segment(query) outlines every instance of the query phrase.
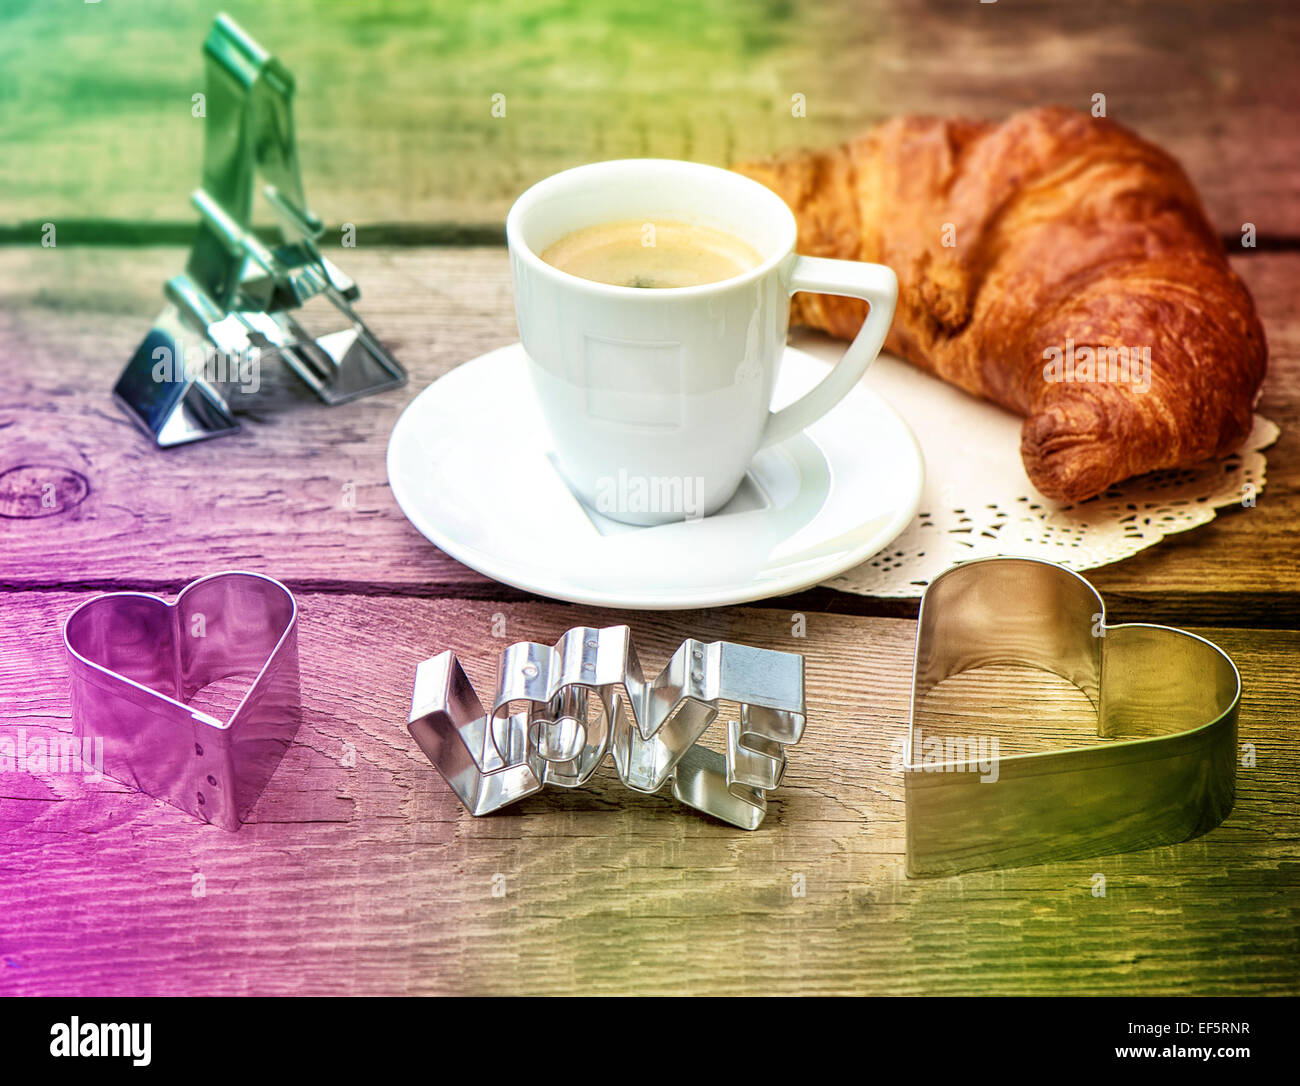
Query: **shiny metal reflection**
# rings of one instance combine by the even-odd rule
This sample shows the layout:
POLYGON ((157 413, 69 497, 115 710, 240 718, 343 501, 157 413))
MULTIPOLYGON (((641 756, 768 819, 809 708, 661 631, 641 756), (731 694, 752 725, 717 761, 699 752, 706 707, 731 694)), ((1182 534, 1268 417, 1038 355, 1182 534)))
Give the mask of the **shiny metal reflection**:
MULTIPOLYGON (((908 875, 931 876, 1120 852, 1183 841, 1216 827, 1232 809, 1235 788, 1236 726, 1242 683, 1233 661, 1213 643, 1180 629, 1144 624, 1105 625, 1102 598, 1083 577, 1055 564, 1032 559, 990 558, 958 565, 933 580, 922 598, 917 637, 910 726, 903 747, 908 875), (942 761, 920 757, 913 743, 935 720, 926 707, 926 696, 944 679, 970 669, 997 664, 1029 665, 1064 677, 1086 694, 1098 712, 1098 737, 1117 741, 1056 752, 999 757, 992 772, 984 772, 965 759, 942 761)), ((1023 724, 1033 727, 1032 711, 1023 724)))
POLYGON ((767 812, 766 792, 780 783, 785 767, 785 746, 799 742, 805 723, 803 657, 726 642, 684 641, 656 679, 646 681, 626 625, 600 629, 580 627, 569 630, 554 647, 535 643, 516 643, 502 652, 495 698, 486 712, 456 657, 449 650, 418 665, 408 730, 472 815, 485 815, 540 791, 547 784, 570 788, 582 786, 610 754, 623 783, 635 790, 652 794, 670 782, 676 799, 744 830, 757 828, 767 812), (698 743, 724 701, 740 704, 740 720, 730 724, 726 752, 713 752, 698 743))
POLYGON ((325 258, 316 244, 325 229, 307 206, 298 163, 291 104, 295 81, 287 69, 226 15, 219 15, 204 45, 208 80, 204 102, 205 147, 201 185, 191 198, 201 220, 185 272, 166 283, 168 304, 114 386, 114 398, 159 446, 168 447, 231 433, 239 428, 220 388, 237 382, 255 388, 247 371, 271 358, 284 362, 329 405, 338 404, 404 384, 406 371, 390 356, 350 306, 361 295, 356 283, 325 258), (282 244, 265 245, 252 230, 257 180, 278 225, 282 244), (313 335, 294 316, 308 306, 326 313, 330 331, 313 335))
POLYGON ((111 593, 83 603, 68 617, 63 630, 71 675, 72 716, 77 736, 103 744, 105 774, 229 831, 239 828, 291 743, 301 718, 296 603, 287 589, 276 580, 256 573, 222 572, 191 582, 171 605, 153 595, 130 592, 111 593), (248 678, 248 691, 226 721, 192 708, 187 703, 205 686, 230 677, 248 678))

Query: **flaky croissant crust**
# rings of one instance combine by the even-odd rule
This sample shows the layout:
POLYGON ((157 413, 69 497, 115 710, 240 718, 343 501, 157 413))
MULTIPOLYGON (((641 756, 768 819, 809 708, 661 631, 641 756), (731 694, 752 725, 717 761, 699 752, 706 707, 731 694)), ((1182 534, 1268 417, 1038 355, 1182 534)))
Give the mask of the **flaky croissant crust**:
MULTIPOLYGON (((801 253, 885 263, 898 273, 901 295, 887 348, 953 384, 1024 415, 1021 452, 1030 481, 1046 497, 1068 501, 1083 500, 1134 474, 1191 464, 1235 450, 1251 430, 1253 405, 1267 365, 1264 335, 1249 293, 1231 269, 1187 176, 1170 156, 1116 123, 1062 108, 1039 108, 996 123, 911 116, 894 119, 837 148, 800 152, 736 168, 781 194, 797 215, 801 253), (1101 381, 1083 362, 1098 353, 1108 376, 1101 381), (1143 389, 1139 361, 1148 358, 1149 388, 1143 389), (1114 365, 1133 351, 1132 372, 1114 365), (1053 367, 1059 353, 1070 365, 1053 367)), ((866 309, 856 300, 806 294, 795 297, 792 319, 846 338, 856 333, 866 309)))

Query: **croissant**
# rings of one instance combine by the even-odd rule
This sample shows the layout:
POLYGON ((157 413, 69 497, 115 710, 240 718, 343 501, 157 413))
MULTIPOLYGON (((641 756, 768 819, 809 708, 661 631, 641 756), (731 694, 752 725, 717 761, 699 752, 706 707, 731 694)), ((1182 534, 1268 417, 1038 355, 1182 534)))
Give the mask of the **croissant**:
MULTIPOLYGON (((1016 114, 1002 123, 909 116, 888 121, 849 143, 734 167, 779 193, 797 215, 800 252, 887 264, 899 275, 900 297, 887 348, 946 381, 1025 416, 1020 451, 1030 481, 1045 497, 1081 501, 1134 474, 1185 466, 1236 450, 1252 428, 1252 409, 1267 365, 1264 334, 1248 291, 1231 269, 1191 184, 1175 159, 1116 123, 1062 108, 1039 108, 1016 114)), ((802 293, 793 300, 792 320, 847 338, 856 333, 865 313, 864 302, 802 293)))

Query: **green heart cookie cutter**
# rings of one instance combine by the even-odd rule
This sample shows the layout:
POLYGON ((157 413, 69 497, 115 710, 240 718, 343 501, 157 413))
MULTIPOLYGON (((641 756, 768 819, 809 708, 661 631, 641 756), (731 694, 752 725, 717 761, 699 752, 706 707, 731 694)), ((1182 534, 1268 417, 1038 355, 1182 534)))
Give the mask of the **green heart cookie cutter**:
POLYGON ((906 869, 909 877, 937 876, 1129 851, 1185 841, 1216 827, 1231 810, 1234 801, 1240 676, 1232 660, 1217 645, 1181 629, 1149 624, 1105 625, 1103 599, 1086 579, 1063 567, 1040 560, 998 557, 973 561, 948 569, 929 585, 921 601, 914 668, 910 726, 902 747, 906 813, 906 869), (971 669, 1002 664, 1036 667, 1066 678, 1088 697, 1097 713, 1100 745, 986 759, 973 757, 974 741, 944 750, 955 757, 925 757, 926 695, 945 679, 971 669))

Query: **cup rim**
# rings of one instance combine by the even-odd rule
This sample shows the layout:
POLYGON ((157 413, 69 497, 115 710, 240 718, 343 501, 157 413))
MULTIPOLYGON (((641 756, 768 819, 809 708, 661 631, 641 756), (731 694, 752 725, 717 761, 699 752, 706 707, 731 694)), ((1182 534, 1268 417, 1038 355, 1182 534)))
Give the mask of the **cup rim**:
POLYGON ((723 292, 758 281, 794 254, 797 238, 797 224, 793 212, 779 195, 757 181, 742 174, 716 166, 684 160, 660 158, 624 158, 598 161, 575 166, 551 175, 533 184, 519 196, 509 210, 506 221, 506 236, 509 251, 535 272, 572 285, 579 284, 596 294, 628 300, 635 297, 646 300, 691 297, 723 292), (751 188, 772 204, 775 213, 783 219, 782 228, 789 241, 753 267, 738 275, 709 283, 649 290, 590 280, 559 269, 543 260, 523 239, 523 218, 549 191, 573 182, 575 174, 606 172, 615 167, 621 168, 636 165, 678 168, 705 176, 723 176, 728 182, 751 188))

